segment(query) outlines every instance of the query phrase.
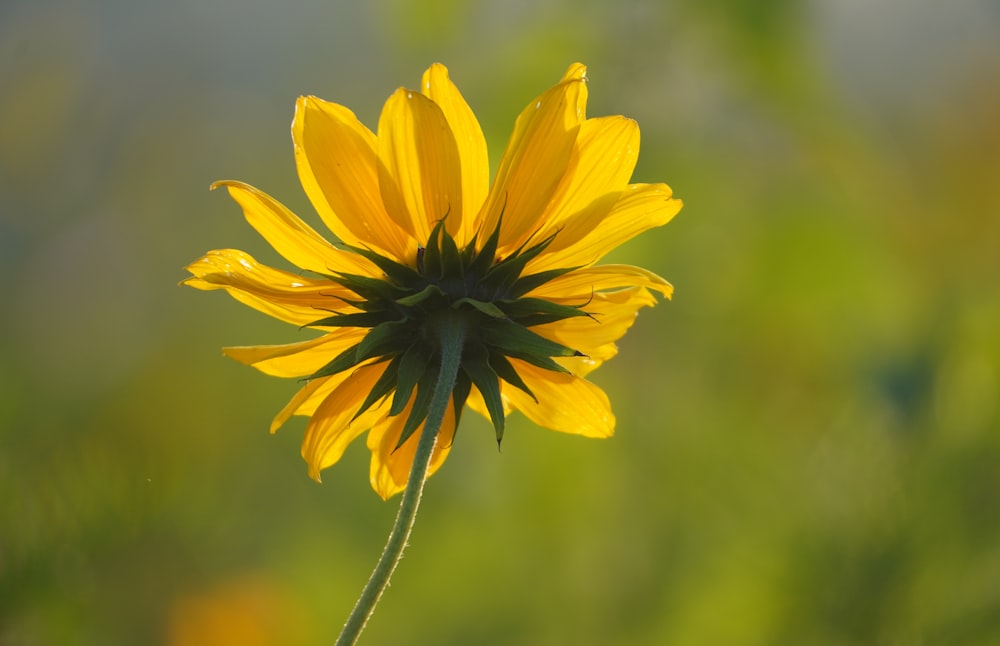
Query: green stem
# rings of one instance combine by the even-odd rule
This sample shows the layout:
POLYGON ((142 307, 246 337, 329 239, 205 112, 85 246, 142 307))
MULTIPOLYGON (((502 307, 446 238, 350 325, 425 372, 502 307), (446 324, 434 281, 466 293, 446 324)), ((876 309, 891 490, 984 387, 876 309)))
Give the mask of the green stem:
POLYGON ((441 364, 427 416, 415 453, 411 469, 396 519, 382 554, 336 642, 336 646, 346 646, 355 644, 386 587, 395 568, 401 558, 414 524, 430 461, 459 370, 464 339, 464 322, 458 317, 440 326, 441 364))

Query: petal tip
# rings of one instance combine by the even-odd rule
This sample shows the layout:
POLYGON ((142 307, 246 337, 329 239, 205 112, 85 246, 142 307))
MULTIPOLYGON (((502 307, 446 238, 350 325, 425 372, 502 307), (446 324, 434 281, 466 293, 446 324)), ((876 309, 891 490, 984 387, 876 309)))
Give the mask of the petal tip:
POLYGON ((430 65, 423 74, 421 78, 421 90, 425 95, 432 91, 433 86, 437 84, 450 84, 450 79, 449 72, 446 66, 436 61, 430 65))
POLYGON ((439 62, 433 62, 428 68, 424 74, 441 74, 445 77, 448 77, 449 72, 447 67, 443 64, 439 62))
POLYGON ((373 477, 371 480, 371 486, 378 496, 384 501, 388 501, 388 499, 403 489, 396 487, 386 487, 385 484, 378 479, 373 477))
POLYGON ((587 80, 587 66, 578 62, 573 62, 568 68, 562 79, 564 81, 576 80, 586 82, 587 80))
POLYGON ((306 112, 313 107, 309 104, 316 101, 316 97, 304 95, 296 99, 291 126, 292 138, 297 153, 300 143, 299 138, 301 134, 300 131, 304 124, 306 112))
POLYGON ((230 190, 230 194, 232 194, 232 189, 241 189, 251 190, 250 186, 237 180, 218 180, 210 184, 209 190, 213 191, 220 188, 225 188, 230 190))

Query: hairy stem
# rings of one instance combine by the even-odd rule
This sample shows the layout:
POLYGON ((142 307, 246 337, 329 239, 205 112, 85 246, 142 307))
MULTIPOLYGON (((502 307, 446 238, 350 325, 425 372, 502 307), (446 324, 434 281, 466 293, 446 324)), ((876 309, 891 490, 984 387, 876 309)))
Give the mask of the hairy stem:
POLYGON ((406 546, 415 521, 430 461, 455 383, 460 365, 465 331, 464 321, 457 317, 439 326, 441 350, 441 364, 427 416, 416 450, 407 483, 396 519, 382 554, 336 642, 336 646, 345 646, 355 644, 373 612, 392 575, 406 546))

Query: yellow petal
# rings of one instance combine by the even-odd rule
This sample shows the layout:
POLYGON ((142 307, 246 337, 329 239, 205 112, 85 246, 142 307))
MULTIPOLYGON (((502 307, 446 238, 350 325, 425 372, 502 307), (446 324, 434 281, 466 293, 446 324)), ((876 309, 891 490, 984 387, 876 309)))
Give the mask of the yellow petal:
POLYGON ((535 423, 551 430, 597 438, 605 438, 613 435, 615 422, 607 396, 599 387, 578 376, 547 370, 516 359, 510 360, 526 384, 538 399, 537 403, 528 395, 516 388, 508 387, 504 389, 504 394, 518 410, 535 423))
MULTIPOLYGON (((370 468, 370 478, 373 489, 385 500, 405 489, 419 440, 424 428, 424 424, 420 425, 401 447, 396 448, 404 426, 412 406, 412 400, 400 415, 386 418, 373 427, 367 438, 367 445, 372 453, 370 468)), ((454 438, 455 424, 453 406, 450 400, 433 451, 426 478, 432 476, 444 462, 450 450, 454 438)))
POLYGON ((309 324, 327 316, 329 311, 339 311, 349 307, 344 303, 343 298, 357 298, 352 292, 331 281, 311 279, 260 264, 249 255, 239 250, 225 249, 212 251, 185 268, 194 275, 182 283, 203 290, 224 289, 236 300, 278 319, 301 326, 309 324))
POLYGON ((585 375, 616 354, 615 342, 621 338, 633 324, 639 308, 655 305, 657 299, 644 287, 633 287, 610 293, 596 293, 585 309, 591 316, 571 318, 533 327, 532 331, 544 337, 584 353, 587 357, 571 358, 560 363, 579 375, 585 375))
POLYGON ((449 77, 447 69, 442 64, 434 64, 423 74, 421 91, 438 105, 444 114, 454 138, 459 153, 462 190, 461 221, 459 229, 454 236, 460 247, 468 242, 474 230, 474 220, 484 203, 489 187, 490 170, 486 141, 480 125, 473 112, 449 77))
POLYGON ((251 186, 237 181, 220 181, 212 185, 212 189, 222 186, 226 187, 230 195, 242 208, 246 219, 276 251, 297 267, 316 272, 340 271, 354 273, 363 273, 372 271, 369 264, 360 257, 335 248, 319 234, 274 198, 251 186))
POLYGON ((237 346, 222 349, 225 355, 270 375, 280 377, 303 377, 314 373, 345 350, 362 340, 369 330, 361 328, 344 328, 307 341, 281 345, 237 346))
POLYGON ((343 380, 320 404, 313 414, 307 427, 302 447, 302 455, 308 465, 309 476, 320 482, 320 471, 337 462, 348 445, 357 437, 386 415, 388 408, 387 399, 377 403, 364 413, 352 420, 369 392, 387 367, 384 362, 360 367, 343 380))
POLYGON ((400 88, 385 102, 378 125, 378 156, 379 184, 383 201, 390 218, 424 245, 435 223, 445 217, 445 228, 454 236, 463 217, 462 181, 458 148, 446 118, 440 107, 421 93, 400 88))
POLYGON ((681 209, 682 201, 673 198, 670 188, 664 184, 635 184, 626 188, 606 216, 593 226, 587 234, 571 246, 542 254, 528 265, 527 271, 535 272, 558 267, 583 266, 596 262, 607 253, 636 235, 651 228, 660 226, 670 221, 681 209))
POLYGON ((610 264, 582 268, 555 278, 530 292, 527 296, 578 304, 589 299, 592 293, 619 289, 635 286, 641 286, 658 292, 670 299, 674 288, 665 279, 650 271, 630 265, 610 264))
POLYGON ((365 246, 403 260, 413 257, 417 244, 387 214, 379 191, 375 135, 359 121, 348 108, 313 97, 302 97, 297 101, 292 131, 299 177, 305 191, 322 219, 338 238, 352 246, 365 246))
POLYGON ((351 372, 344 372, 310 381, 301 388, 273 419, 270 428, 270 433, 273 434, 294 415, 309 416, 313 414, 321 403, 327 398, 332 391, 350 377, 351 372))
POLYGON ((575 375, 579 377, 585 377, 609 360, 618 354, 618 346, 612 342, 604 345, 593 348, 586 356, 580 357, 560 357, 553 359, 558 363, 575 375))
POLYGON ((561 80, 566 81, 586 78, 586 66, 579 62, 575 62, 569 65, 561 80))
POLYGON ((554 194, 542 220, 545 224, 538 237, 545 237, 551 232, 559 232, 546 252, 551 252, 572 244, 588 233, 594 224, 605 217, 628 184, 637 160, 639 148, 639 130, 635 121, 619 116, 587 119, 581 124, 567 171, 554 194))
POLYGON ((574 64, 561 82, 535 99, 522 111, 515 124, 514 130, 503 156, 485 208, 483 231, 493 231, 502 217, 500 247, 501 253, 522 242, 540 226, 540 218, 566 172, 580 125, 584 121, 587 95, 585 80, 585 67, 574 64))

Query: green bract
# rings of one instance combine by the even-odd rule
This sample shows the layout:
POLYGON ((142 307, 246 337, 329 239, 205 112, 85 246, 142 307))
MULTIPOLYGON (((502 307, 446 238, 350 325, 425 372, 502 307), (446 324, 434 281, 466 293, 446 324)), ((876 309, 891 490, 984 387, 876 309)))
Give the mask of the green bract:
POLYGON ((478 249, 476 236, 461 250, 440 221, 434 227, 425 246, 418 250, 415 269, 360 247, 345 247, 371 261, 383 274, 381 279, 346 273, 323 274, 359 296, 358 300, 347 300, 358 312, 337 313, 310 323, 309 327, 351 327, 370 328, 364 338, 306 378, 315 379, 328 376, 365 364, 386 363, 385 370, 354 416, 360 415, 381 399, 392 393, 390 416, 401 414, 416 389, 413 406, 396 447, 401 446, 425 420, 440 365, 439 327, 444 321, 461 323, 465 330, 461 367, 452 393, 456 424, 473 385, 481 392, 500 443, 504 432, 504 411, 500 388, 500 379, 534 397, 507 357, 519 359, 552 371, 567 372, 553 357, 585 356, 580 352, 531 332, 531 327, 587 314, 580 306, 569 306, 524 296, 550 280, 577 269, 573 267, 522 275, 526 265, 553 241, 551 236, 533 244, 526 243, 503 259, 496 255, 499 237, 499 225, 478 249))

